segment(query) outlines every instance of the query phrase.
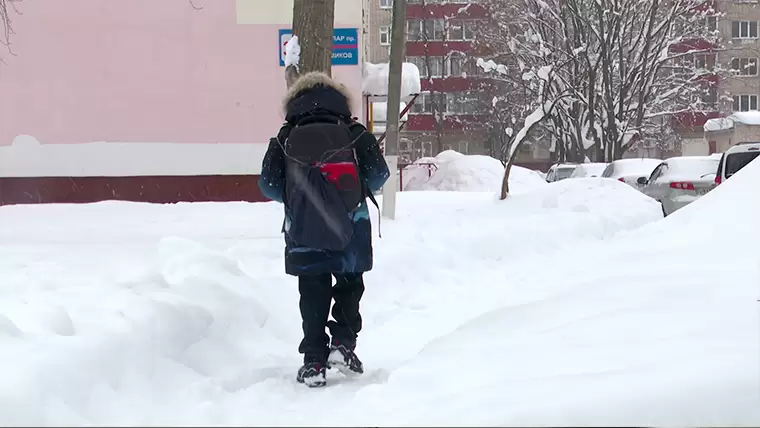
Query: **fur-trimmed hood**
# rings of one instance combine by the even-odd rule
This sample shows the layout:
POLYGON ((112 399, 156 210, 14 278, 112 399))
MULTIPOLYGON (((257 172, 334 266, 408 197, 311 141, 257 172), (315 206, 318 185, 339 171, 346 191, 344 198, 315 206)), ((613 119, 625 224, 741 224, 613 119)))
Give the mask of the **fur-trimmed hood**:
POLYGON ((325 73, 317 72, 310 72, 300 77, 289 89, 283 101, 283 106, 287 120, 295 119, 306 114, 317 114, 322 113, 333 114, 337 116, 351 118, 350 108, 351 102, 351 96, 346 87, 334 80, 325 73))

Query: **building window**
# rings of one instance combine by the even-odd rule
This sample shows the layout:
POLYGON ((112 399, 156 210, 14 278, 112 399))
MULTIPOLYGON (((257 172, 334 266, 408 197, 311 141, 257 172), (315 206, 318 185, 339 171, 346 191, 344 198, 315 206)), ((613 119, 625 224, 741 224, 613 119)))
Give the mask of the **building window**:
POLYGON ((475 39, 476 30, 478 22, 476 21, 468 20, 470 21, 465 21, 464 26, 464 40, 470 41, 475 39))
POLYGON ((406 56, 406 62, 416 65, 419 70, 421 78, 427 77, 427 69, 425 59, 425 57, 417 56, 406 56))
POLYGON ((455 41, 470 41, 475 39, 475 32, 479 21, 454 19, 449 21, 448 32, 448 40, 455 41))
POLYGON ((757 21, 732 21, 732 38, 739 39, 754 39, 758 38, 758 25, 757 21))
POLYGON ((757 110, 757 95, 734 95, 733 98, 733 111, 742 111, 757 110))
POLYGON ((477 94, 472 92, 454 92, 445 94, 447 98, 448 113, 455 114, 460 114, 471 115, 476 113, 477 109, 477 94))
POLYGON ((426 58, 428 67, 429 65, 428 73, 428 77, 442 77, 444 74, 444 57, 440 56, 430 56, 426 58))
POLYGON ((704 18, 705 24, 706 27, 708 31, 717 31, 718 27, 717 22, 717 16, 708 16, 704 18))
POLYGON ((407 41, 418 41, 422 40, 423 28, 422 30, 423 21, 416 19, 409 19, 407 22, 407 41))
POLYGON ((445 69, 444 66, 445 64, 444 57, 440 56, 418 56, 414 57, 407 57, 405 61, 416 65, 420 72, 420 76, 424 78, 429 77, 443 77, 445 69))
POLYGON ((380 44, 384 46, 390 45, 390 27, 386 26, 383 26, 379 28, 380 34, 380 44))
POLYGON ((447 63, 447 75, 452 76, 462 76, 465 72, 466 62, 466 58, 460 54, 454 53, 448 58, 447 63))
POLYGON ((389 9, 393 7, 393 0, 379 0, 380 4, 380 8, 385 9, 389 9))
POLYGON ((432 20, 424 20, 424 28, 425 32, 424 37, 425 40, 435 41, 439 41, 444 40, 445 32, 445 24, 444 20, 440 19, 436 19, 432 20))
POLYGON ((758 58, 733 58, 731 64, 731 70, 739 76, 758 76, 758 58))
POLYGON ((449 23, 448 33, 447 37, 449 41, 460 41, 464 40, 464 22, 460 20, 451 20, 449 23))
POLYGON ((422 92, 415 102, 412 108, 412 113, 421 114, 432 114, 434 110, 438 113, 447 111, 447 99, 446 94, 440 93, 436 93, 432 94, 428 92, 422 92))

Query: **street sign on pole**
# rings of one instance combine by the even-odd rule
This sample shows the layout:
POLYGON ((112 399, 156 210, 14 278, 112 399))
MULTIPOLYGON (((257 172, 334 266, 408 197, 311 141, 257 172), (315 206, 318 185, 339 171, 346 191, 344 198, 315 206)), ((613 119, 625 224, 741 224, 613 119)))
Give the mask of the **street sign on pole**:
MULTIPOLYGON (((358 28, 335 28, 333 36, 333 42, 332 65, 342 66, 347 65, 359 65, 359 51, 358 28)), ((291 29, 279 29, 279 42, 278 46, 279 54, 279 62, 281 67, 285 67, 285 47, 293 35, 291 29)))

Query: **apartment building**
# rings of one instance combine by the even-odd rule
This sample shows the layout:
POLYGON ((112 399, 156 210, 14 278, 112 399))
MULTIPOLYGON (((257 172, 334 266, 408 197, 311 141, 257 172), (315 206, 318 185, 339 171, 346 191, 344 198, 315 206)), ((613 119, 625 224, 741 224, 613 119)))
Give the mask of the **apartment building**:
POLYGON ((712 84, 712 90, 707 92, 703 100, 713 107, 702 112, 683 113, 674 118, 685 141, 677 149, 680 154, 689 155, 703 155, 726 149, 705 136, 703 125, 710 119, 729 116, 734 112, 742 112, 760 109, 758 102, 760 95, 760 72, 757 67, 760 56, 760 36, 758 27, 760 22, 760 6, 758 0, 729 0, 714 2, 713 6, 718 15, 705 18, 707 28, 720 30, 723 48, 714 53, 695 55, 694 61, 709 69, 716 66, 729 71, 721 74, 720 78, 716 75, 708 76, 704 79, 712 84))
MULTIPOLYGON (((408 0, 406 29, 407 39, 405 56, 407 61, 416 64, 421 73, 423 91, 410 112, 406 126, 401 136, 400 154, 405 161, 412 161, 423 156, 433 156, 442 150, 453 149, 463 153, 496 155, 499 150, 499 139, 488 125, 488 103, 483 94, 494 93, 488 89, 493 82, 476 67, 475 58, 479 55, 484 55, 475 44, 476 27, 489 19, 488 11, 471 0, 408 0)), ((393 0, 364 0, 367 47, 364 52, 370 62, 387 62, 389 57, 393 0)), ((525 145, 525 151, 519 154, 521 163, 531 163, 538 156, 543 164, 549 156, 548 150, 541 150, 538 146, 525 145)))
POLYGON ((370 63, 381 63, 388 62, 389 58, 390 38, 390 31, 392 19, 392 12, 393 0, 364 0, 364 10, 366 26, 366 32, 365 37, 367 49, 364 55, 370 63))

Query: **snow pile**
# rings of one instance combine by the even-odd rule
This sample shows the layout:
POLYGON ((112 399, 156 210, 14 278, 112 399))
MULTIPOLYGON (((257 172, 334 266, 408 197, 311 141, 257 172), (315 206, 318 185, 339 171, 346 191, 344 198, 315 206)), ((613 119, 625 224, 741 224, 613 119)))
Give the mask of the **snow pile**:
POLYGON ((286 49, 286 54, 284 62, 286 67, 292 65, 298 68, 300 60, 300 53, 301 51, 299 41, 297 36, 293 36, 286 44, 285 51, 286 49))
MULTIPOLYGON (((364 63, 362 86, 362 91, 364 95, 380 96, 388 96, 389 63, 384 63, 378 64, 364 63)), ((402 68, 402 83, 401 92, 402 98, 406 98, 421 92, 421 83, 419 70, 415 64, 409 63, 403 63, 402 68)))
POLYGON ((733 113, 725 118, 716 118, 707 120, 703 127, 705 131, 721 131, 733 129, 735 123, 739 123, 747 125, 751 125, 755 126, 760 125, 760 111, 754 110, 742 112, 738 111, 733 113))
POLYGON ((708 119, 703 126, 704 131, 709 132, 714 132, 728 130, 732 129, 734 125, 734 121, 729 118, 715 118, 713 119, 708 119))
POLYGON ((751 111, 740 111, 732 113, 729 117, 735 122, 742 123, 748 125, 760 125, 760 111, 753 110, 751 111))
MULTIPOLYGON (((485 192, 500 192, 504 174, 504 167, 500 161, 492 157, 479 155, 464 155, 452 150, 447 150, 436 156, 433 162, 437 167, 429 179, 424 179, 428 169, 423 166, 411 166, 406 168, 411 171, 409 180, 405 179, 404 190, 427 190, 450 191, 485 192)), ((517 166, 513 166, 510 175, 510 191, 525 192, 547 184, 540 175, 531 170, 517 166)))
POLYGON ((327 389, 315 391, 295 383, 301 327, 296 280, 282 273, 282 209, 279 204, 211 203, 156 205, 112 202, 99 204, 0 207, 0 237, 0 425, 156 425, 335 426, 335 403, 341 403, 340 426, 757 426, 760 422, 760 334, 757 327, 757 285, 760 278, 756 244, 760 239, 760 199, 754 197, 760 176, 760 161, 755 161, 710 193, 663 220, 657 202, 614 180, 569 179, 500 201, 489 193, 421 192, 399 194, 397 220, 383 224, 383 239, 375 239, 375 269, 366 275, 367 287, 362 304, 363 325, 358 348, 367 372, 354 380, 330 370, 327 389))

